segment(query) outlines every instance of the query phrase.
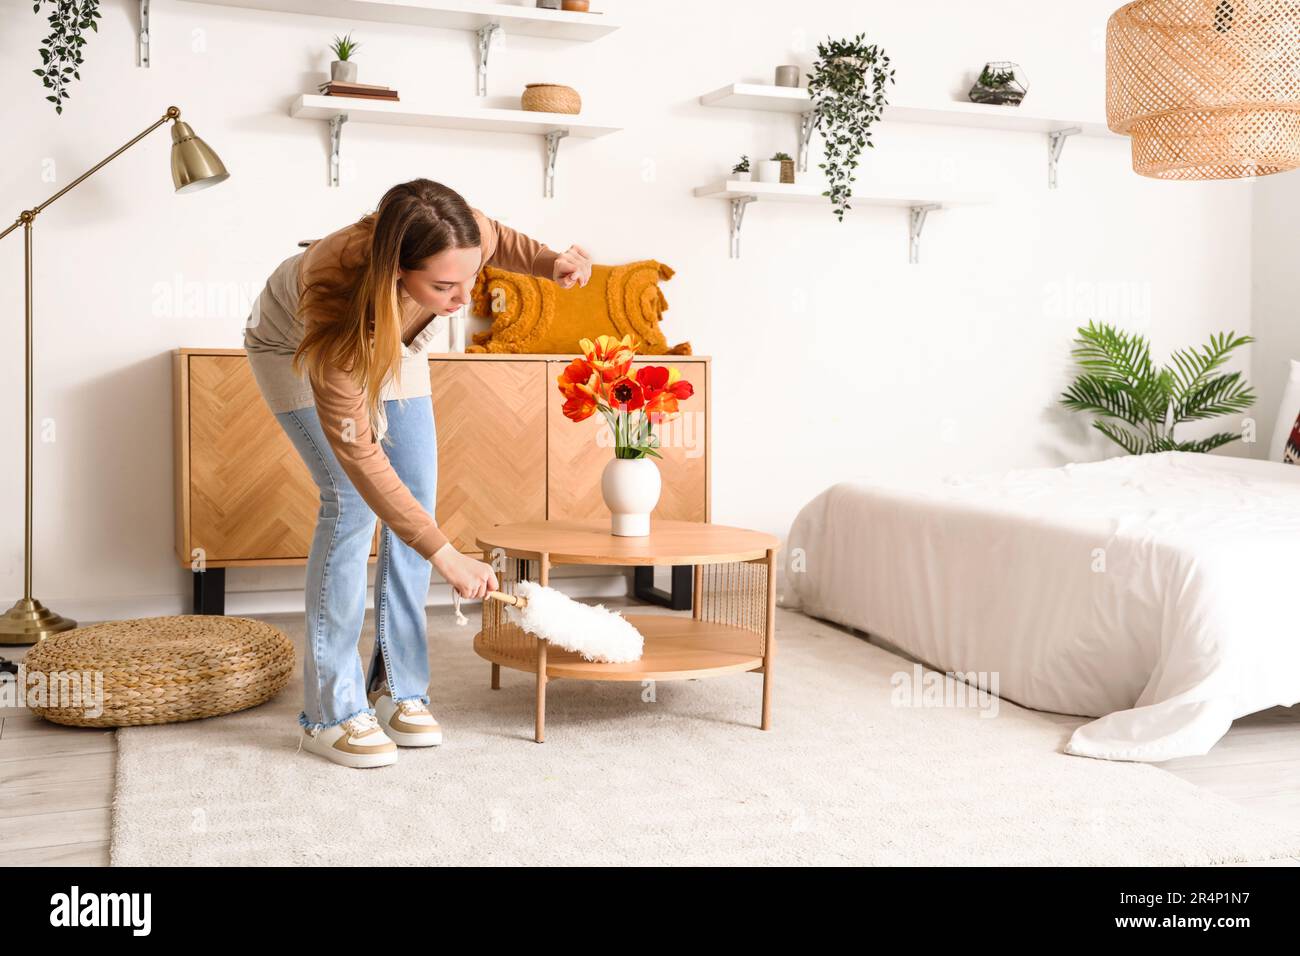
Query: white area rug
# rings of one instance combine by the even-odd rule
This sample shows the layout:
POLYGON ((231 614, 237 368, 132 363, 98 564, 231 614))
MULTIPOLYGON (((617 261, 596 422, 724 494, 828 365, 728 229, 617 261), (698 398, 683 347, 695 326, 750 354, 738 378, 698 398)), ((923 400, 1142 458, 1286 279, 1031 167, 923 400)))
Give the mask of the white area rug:
MULTIPOLYGON (((532 742, 534 678, 503 667, 501 691, 490 690, 490 666, 471 650, 478 615, 459 628, 446 608, 430 616, 431 710, 445 728, 442 747, 402 750, 397 766, 361 771, 338 767, 298 748, 301 675, 272 703, 224 718, 121 730, 111 854, 114 865, 359 864, 647 864, 1184 865, 1261 860, 1300 855, 1300 836, 1151 765, 1100 761, 1062 754, 1063 743, 1084 719, 1038 713, 1001 701, 996 718, 981 717, 978 708, 894 707, 890 678, 912 664, 834 626, 779 608, 772 731, 758 730, 762 676, 750 674, 686 682, 661 682, 650 691, 637 684, 555 681, 549 686, 546 743, 532 742)), ((301 649, 302 617, 267 618, 290 634, 301 649)))

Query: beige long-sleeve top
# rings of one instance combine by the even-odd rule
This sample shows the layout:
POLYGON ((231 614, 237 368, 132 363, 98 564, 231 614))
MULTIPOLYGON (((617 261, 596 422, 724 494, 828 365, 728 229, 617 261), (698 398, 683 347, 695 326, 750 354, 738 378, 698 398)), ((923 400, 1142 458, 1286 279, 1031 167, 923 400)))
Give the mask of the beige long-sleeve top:
MULTIPOLYGON (((380 421, 370 422, 364 392, 343 369, 329 367, 320 379, 295 373, 290 363, 312 314, 299 315, 299 298, 309 282, 363 266, 369 256, 374 216, 368 216, 312 243, 306 250, 284 260, 271 275, 246 324, 244 343, 255 378, 271 410, 276 413, 314 406, 327 439, 343 471, 372 510, 403 541, 427 559, 449 542, 428 513, 397 475, 380 443, 387 429, 381 410, 380 421)), ((420 306, 403 290, 399 296, 402 309, 402 360, 399 377, 386 380, 382 394, 383 400, 429 396, 431 387, 426 347, 435 330, 434 313, 420 306)), ((482 264, 552 279, 558 252, 473 210, 481 235, 482 264)))

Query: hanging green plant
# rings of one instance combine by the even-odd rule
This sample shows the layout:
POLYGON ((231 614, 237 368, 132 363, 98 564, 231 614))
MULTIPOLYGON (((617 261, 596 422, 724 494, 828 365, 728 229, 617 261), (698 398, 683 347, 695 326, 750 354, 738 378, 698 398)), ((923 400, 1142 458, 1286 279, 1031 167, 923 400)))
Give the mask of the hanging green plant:
POLYGON ((808 90, 813 103, 813 127, 823 132, 825 161, 818 166, 824 170, 829 189, 822 194, 831 198, 836 217, 842 222, 844 210, 849 209, 855 170, 864 147, 874 148, 869 128, 880 118, 886 104, 885 85, 895 82, 888 55, 875 44, 864 44, 864 33, 847 40, 828 40, 817 45, 819 57, 808 77, 808 90))
POLYGON ((73 80, 80 80, 79 69, 83 62, 82 51, 86 42, 85 29, 98 31, 96 20, 101 17, 98 0, 37 0, 33 4, 33 12, 39 15, 42 4, 54 8, 47 18, 52 32, 43 39, 39 52, 44 66, 32 71, 42 78, 43 85, 51 92, 45 98, 55 104, 56 113, 62 114, 64 100, 69 98, 68 84, 73 80))

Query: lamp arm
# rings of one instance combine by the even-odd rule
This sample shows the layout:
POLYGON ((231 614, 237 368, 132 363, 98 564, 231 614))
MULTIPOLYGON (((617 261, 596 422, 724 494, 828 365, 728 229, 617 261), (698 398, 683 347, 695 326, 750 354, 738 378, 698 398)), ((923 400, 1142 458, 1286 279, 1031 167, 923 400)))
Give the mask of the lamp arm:
POLYGON ((159 127, 169 121, 174 121, 180 117, 182 111, 177 107, 171 105, 160 119, 112 153, 86 171, 66 186, 32 209, 23 211, 15 221, 0 234, 0 239, 24 223, 31 222, 42 210, 159 127))

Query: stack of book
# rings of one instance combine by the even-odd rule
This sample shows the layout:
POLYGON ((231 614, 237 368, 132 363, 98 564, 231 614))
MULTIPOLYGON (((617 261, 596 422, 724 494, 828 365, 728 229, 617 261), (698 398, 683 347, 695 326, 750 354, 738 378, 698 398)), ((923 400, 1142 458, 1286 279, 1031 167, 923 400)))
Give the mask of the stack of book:
POLYGON ((398 101, 399 97, 396 90, 385 86, 356 83, 347 83, 336 81, 331 81, 320 84, 319 89, 322 94, 340 96, 398 101))

